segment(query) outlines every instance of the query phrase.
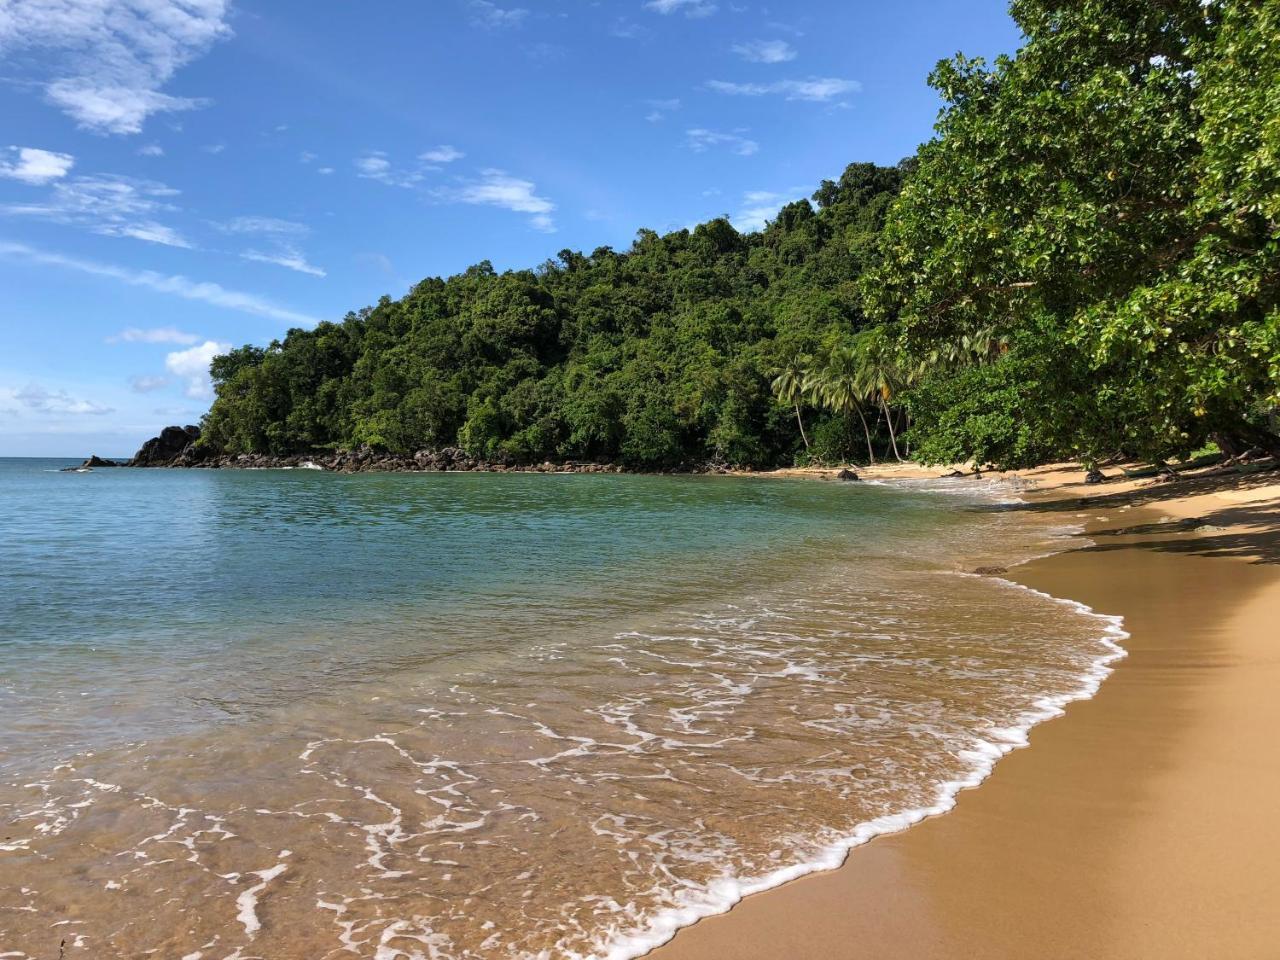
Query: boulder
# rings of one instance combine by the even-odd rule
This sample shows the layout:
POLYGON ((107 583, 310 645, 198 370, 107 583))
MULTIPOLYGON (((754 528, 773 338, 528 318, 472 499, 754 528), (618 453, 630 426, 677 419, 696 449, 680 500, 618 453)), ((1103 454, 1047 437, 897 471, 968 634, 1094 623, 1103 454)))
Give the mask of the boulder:
POLYGON ((859 481, 860 479, 859 475, 851 469, 846 468, 839 471, 835 476, 836 479, 844 482, 859 481))
POLYGON ((185 427, 171 426, 164 428, 158 436, 146 441, 130 462, 129 466, 142 467, 169 466, 182 456, 189 446, 199 439, 200 431, 198 427, 189 425, 185 427))

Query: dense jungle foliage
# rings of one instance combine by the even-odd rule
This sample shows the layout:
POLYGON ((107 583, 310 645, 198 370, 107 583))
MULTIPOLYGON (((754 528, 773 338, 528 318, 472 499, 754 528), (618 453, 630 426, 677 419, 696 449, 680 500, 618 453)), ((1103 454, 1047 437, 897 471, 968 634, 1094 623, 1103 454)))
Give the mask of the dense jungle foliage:
POLYGON ((1280 395, 1280 0, 1014 0, 1010 11, 1025 35, 1019 54, 988 64, 960 56, 940 64, 929 80, 945 100, 933 140, 895 168, 856 163, 756 234, 740 235, 725 218, 663 236, 642 230, 629 251, 564 252, 535 270, 496 273, 486 262, 450 279, 426 279, 406 295, 260 348, 246 346, 214 360, 217 397, 205 421, 205 442, 231 452, 285 453, 364 444, 399 452, 459 445, 475 456, 506 460, 616 460, 641 469, 718 462, 747 466, 897 456, 1015 466, 1066 457, 1142 456, 1161 462, 1215 441, 1230 453, 1255 446, 1280 453, 1275 427, 1280 395))

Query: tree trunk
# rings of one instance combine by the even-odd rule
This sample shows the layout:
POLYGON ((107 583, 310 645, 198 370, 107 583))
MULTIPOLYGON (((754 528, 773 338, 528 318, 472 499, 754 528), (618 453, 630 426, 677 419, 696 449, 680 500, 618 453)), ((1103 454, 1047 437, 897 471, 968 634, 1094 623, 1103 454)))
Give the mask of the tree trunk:
POLYGON ((904 461, 898 450, 892 416, 882 395, 881 400, 881 404, 884 411, 890 437, 892 450, 895 457, 899 463, 904 461))
POLYGON ((799 403, 795 403, 795 411, 798 425, 807 454, 811 452, 811 448, 804 427, 799 403))
POLYGON ((854 407, 861 421, 864 433, 869 459, 869 464, 873 467, 876 463, 870 432, 866 419, 859 403, 854 407))
POLYGON ((1227 439, 1228 447, 1223 447, 1224 453, 1231 449, 1237 449, 1242 453, 1256 446, 1280 461, 1280 437, 1265 428, 1246 422, 1241 422, 1239 426, 1218 438, 1219 445, 1222 446, 1221 439, 1227 439))

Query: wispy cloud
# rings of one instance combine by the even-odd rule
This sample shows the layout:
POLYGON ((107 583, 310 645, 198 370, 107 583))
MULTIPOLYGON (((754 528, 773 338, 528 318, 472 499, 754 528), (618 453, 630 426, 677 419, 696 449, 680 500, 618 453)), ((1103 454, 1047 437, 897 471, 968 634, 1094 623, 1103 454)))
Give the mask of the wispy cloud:
POLYGON ((152 344, 165 343, 187 345, 196 343, 200 340, 200 336, 181 331, 173 326, 154 328, 145 328, 129 327, 114 335, 107 338, 107 343, 143 343, 152 344))
POLYGON ((353 162, 359 178, 373 180, 391 186, 406 188, 415 186, 423 180, 422 172, 415 170, 404 170, 395 168, 384 151, 368 151, 353 162))
POLYGON ((530 215, 529 223, 536 229, 545 232, 554 232, 556 228, 551 214, 557 209, 555 203, 536 194, 536 185, 531 181, 514 177, 499 169, 487 169, 482 171, 479 179, 464 183, 460 186, 436 191, 437 198, 450 202, 494 206, 516 212, 530 215))
POLYGON ((674 98, 670 99, 652 99, 645 102, 650 110, 645 119, 652 123, 660 122, 670 113, 681 109, 682 103, 680 99, 674 98))
POLYGON ((246 260, 279 266, 301 273, 316 277, 323 278, 327 276, 326 271, 307 262, 304 254, 297 248, 290 245, 286 245, 273 252, 263 252, 252 249, 247 250, 241 253, 241 257, 246 260))
POLYGON ((731 219, 735 228, 742 233, 756 232, 764 229, 770 221, 775 218, 782 207, 803 198, 805 194, 803 190, 796 188, 785 192, 763 191, 751 191, 744 194, 742 207, 731 219))
POLYGON ((617 38, 637 40, 648 37, 652 31, 648 28, 625 17, 619 17, 609 28, 610 35, 617 38))
POLYGON ((701 128, 686 130, 687 144, 693 152, 704 152, 714 147, 726 147, 739 156, 751 156, 759 151, 759 143, 740 135, 746 131, 722 132, 701 128))
POLYGON ((421 154, 418 159, 434 164, 446 164, 454 162, 465 157, 465 153, 450 145, 441 145, 421 154))
POLYGON ((305 224, 271 217, 257 216, 242 216, 215 225, 220 231, 231 234, 257 236, 267 241, 271 249, 265 252, 257 249, 244 250, 240 255, 245 260, 279 266, 301 273, 322 278, 326 276, 326 271, 307 262, 306 257, 297 245, 297 240, 311 232, 305 224))
POLYGON ((167 95, 161 91, 178 70, 207 51, 218 39, 231 35, 226 20, 229 0, 8 0, 0 10, 0 52, 29 49, 40 53, 28 59, 29 78, 42 86, 47 100, 74 119, 81 127, 102 134, 137 134, 152 114, 192 109, 205 104, 205 100, 167 95))
POLYGON ((35 148, 10 146, 6 152, 8 159, 0 155, 0 177, 18 180, 33 185, 43 185, 66 176, 76 162, 72 155, 35 148))
POLYGON ((775 40, 754 40, 733 45, 731 49, 737 55, 750 62, 769 64, 777 64, 795 60, 798 54, 796 50, 787 41, 774 39, 775 40))
POLYGON ((178 210, 170 201, 180 192, 160 182, 108 175, 69 178, 53 182, 50 193, 42 202, 0 205, 0 213, 16 217, 28 217, 81 227, 106 236, 128 237, 169 246, 188 248, 192 245, 176 230, 159 222, 156 218, 178 210))
POLYGON ((147 270, 140 270, 63 255, 16 243, 0 242, 0 258, 39 265, 56 267, 117 281, 133 286, 287 323, 313 325, 319 322, 316 318, 274 304, 256 295, 227 289, 216 283, 193 280, 181 275, 166 275, 147 270))
POLYGON ((185 384, 184 391, 187 396, 194 399, 209 399, 214 395, 209 372, 210 365, 215 356, 226 353, 232 346, 228 343, 207 340, 202 343, 182 351, 170 352, 165 359, 165 368, 174 376, 183 380, 185 384))
POLYGON ((738 83, 714 80, 708 82, 707 86, 714 91, 730 95, 757 97, 771 95, 779 95, 794 101, 826 102, 845 94, 858 92, 863 88, 859 81, 835 78, 811 78, 804 80, 788 80, 769 83, 738 83))
POLYGON ((469 5, 472 13, 472 24, 487 29, 507 29, 520 26, 529 16, 530 11, 521 7, 505 8, 487 0, 471 0, 469 5))
POLYGON ((268 234, 298 236, 306 234, 309 229, 305 224, 273 217, 251 215, 236 217, 229 220, 216 223, 215 226, 222 232, 233 234, 268 234))
POLYGON ((87 400, 74 397, 64 390, 51 390, 35 383, 31 383, 19 389, 0 389, 0 402, 6 402, 8 406, 15 404, 37 413, 69 415, 102 415, 114 412, 112 408, 87 400))
POLYGON ((142 222, 144 223, 125 224, 113 229, 104 229, 97 232, 141 240, 162 245, 187 249, 191 249, 192 245, 174 228, 155 222, 142 222))
POLYGON ((155 143, 151 143, 141 147, 137 150, 138 155, 148 157, 160 157, 166 155, 163 147, 155 143))
POLYGON ((153 392, 169 385, 169 378, 163 376, 145 375, 136 375, 129 378, 129 386, 134 392, 142 394, 153 392))
POLYGON ((645 3, 645 8, 654 12, 664 15, 680 13, 689 18, 701 18, 710 16, 717 12, 718 8, 716 4, 705 0, 651 0, 645 3))

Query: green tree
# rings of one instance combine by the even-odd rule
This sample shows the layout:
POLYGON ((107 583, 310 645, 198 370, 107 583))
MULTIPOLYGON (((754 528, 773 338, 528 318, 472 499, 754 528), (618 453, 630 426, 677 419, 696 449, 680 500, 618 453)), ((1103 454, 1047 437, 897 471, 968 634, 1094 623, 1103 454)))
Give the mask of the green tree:
MULTIPOLYGON (((930 80, 947 101, 934 140, 921 149, 918 166, 892 207, 879 243, 880 263, 862 278, 864 306, 878 320, 898 320, 908 358, 925 368, 950 358, 957 378, 973 363, 997 363, 1002 370, 1054 361, 1053 389, 1022 393, 1021 425, 1002 448, 989 434, 980 449, 941 443, 951 451, 1013 463, 1033 449, 1051 457, 1121 452, 1161 459, 1192 450, 1213 435, 1233 444, 1262 443, 1280 450, 1280 442, 1256 420, 1257 405, 1276 399, 1276 219, 1264 212, 1262 197, 1274 196, 1276 45, 1275 2, 1175 0, 1159 4, 1098 0, 1076 3, 1017 0, 1011 8, 1027 39, 1016 56, 987 65, 962 57, 940 64, 930 80)), ((956 418, 925 418, 927 423, 957 431, 957 442, 967 435, 956 418)))
POLYGON ((771 384, 774 395, 780 400, 794 407, 796 422, 807 453, 811 448, 804 426, 801 405, 807 394, 805 383, 807 365, 810 359, 803 356, 796 356, 786 362, 782 368, 776 372, 771 384))

